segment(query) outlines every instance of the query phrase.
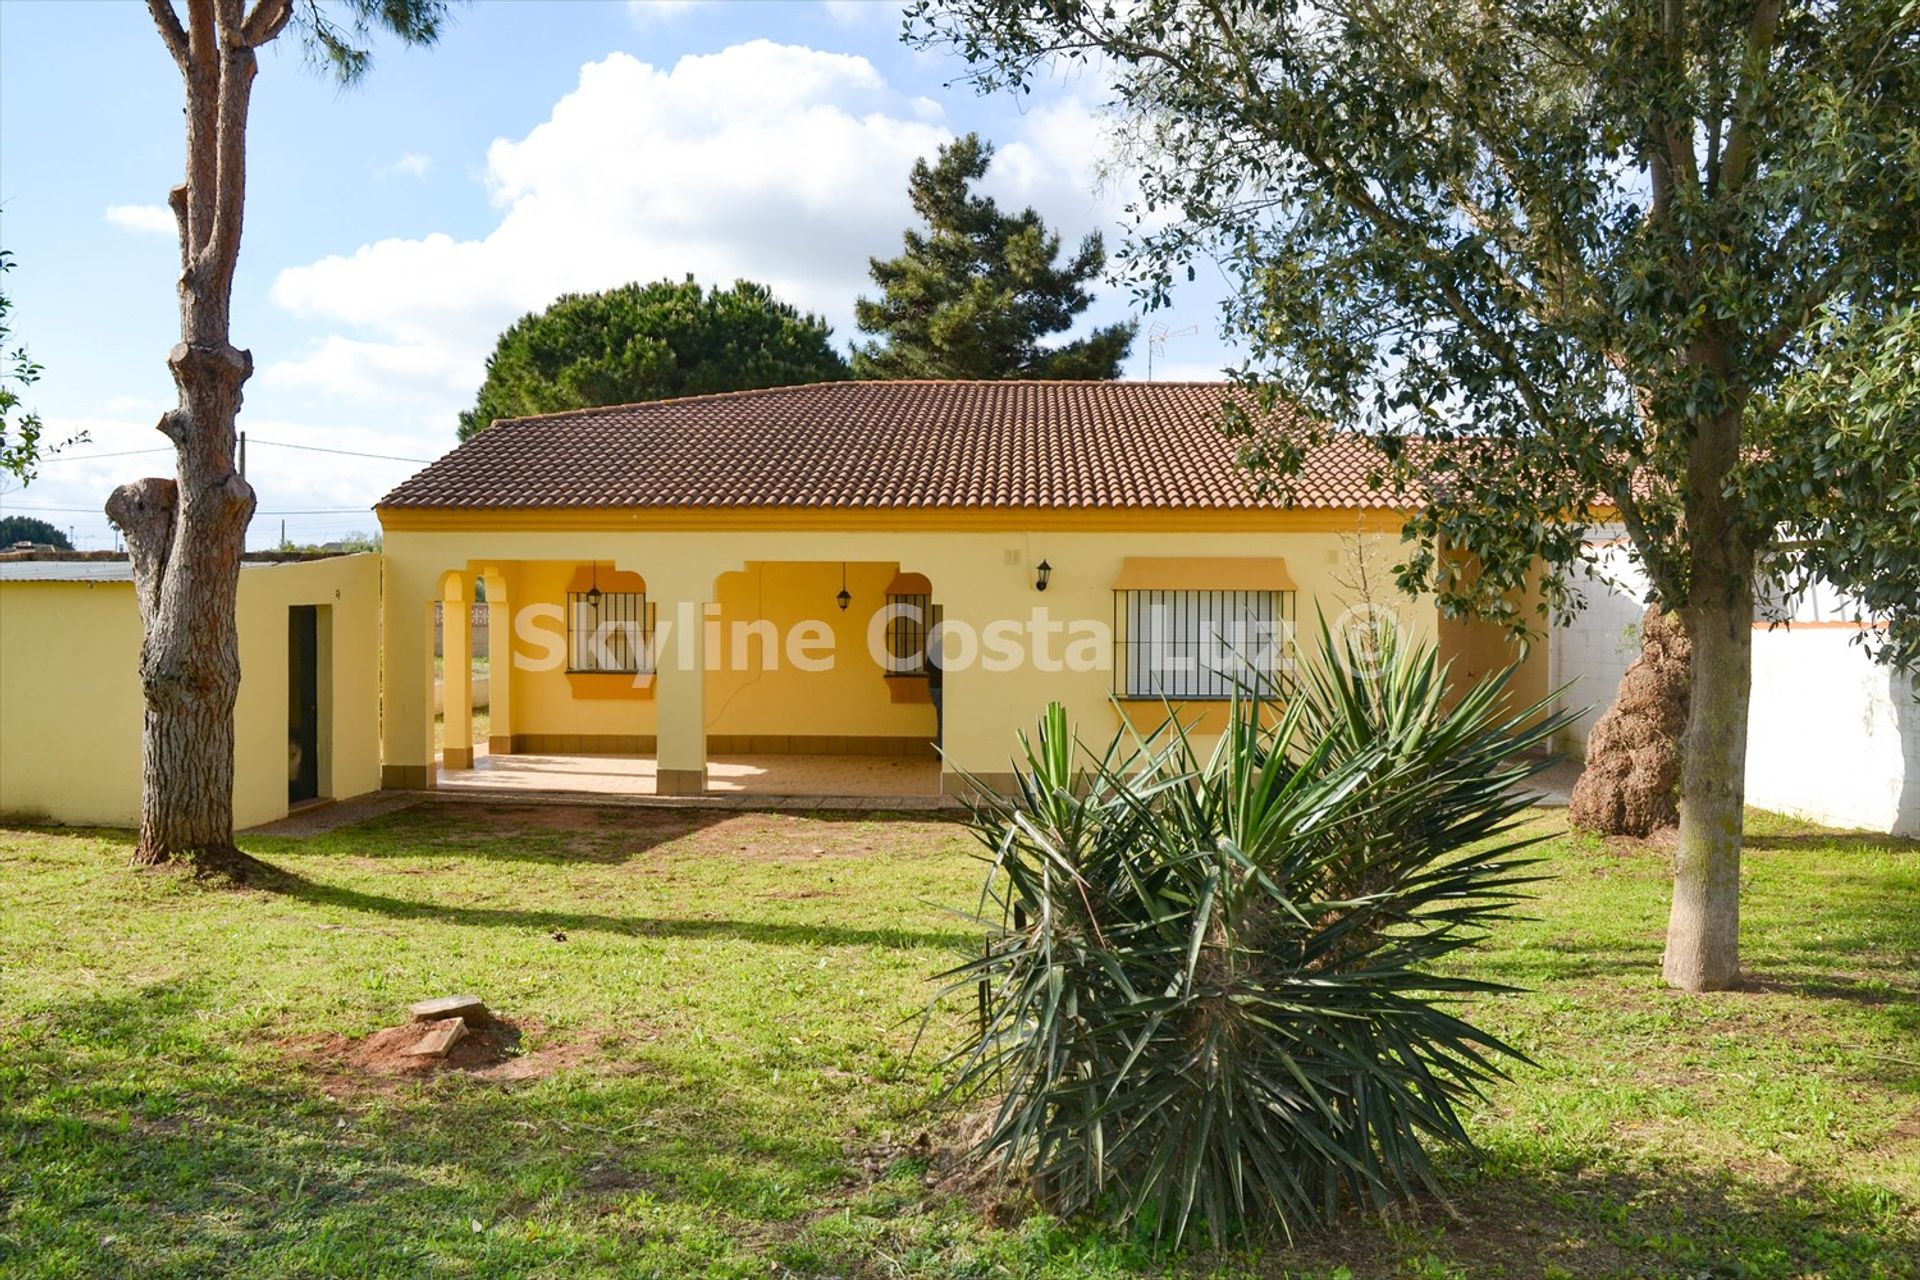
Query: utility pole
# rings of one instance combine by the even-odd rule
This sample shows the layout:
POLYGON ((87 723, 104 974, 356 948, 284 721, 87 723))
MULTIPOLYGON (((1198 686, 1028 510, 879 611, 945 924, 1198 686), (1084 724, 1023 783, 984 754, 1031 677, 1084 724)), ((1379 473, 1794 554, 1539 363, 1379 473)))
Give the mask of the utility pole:
POLYGON ((243 481, 246 477, 247 461, 247 448, 246 433, 243 429, 237 433, 237 468, 239 476, 243 481))

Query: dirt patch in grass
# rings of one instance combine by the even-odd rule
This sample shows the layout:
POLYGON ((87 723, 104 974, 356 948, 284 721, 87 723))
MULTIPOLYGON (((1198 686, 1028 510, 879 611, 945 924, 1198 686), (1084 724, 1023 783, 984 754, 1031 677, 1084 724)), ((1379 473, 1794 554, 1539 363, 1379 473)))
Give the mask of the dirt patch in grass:
POLYGON ((912 1172, 927 1191, 964 1202, 986 1225, 1003 1228, 1015 1225, 1037 1206, 1024 1177, 1008 1175, 997 1158, 979 1154, 979 1148, 991 1129, 994 1113, 990 1107, 941 1117, 938 1130, 922 1129, 907 1137, 889 1136, 856 1149, 849 1144, 848 1156, 852 1167, 847 1180, 851 1188, 870 1189, 912 1172))
POLYGON ((408 1023, 382 1029, 364 1037, 308 1036, 286 1042, 285 1048, 293 1059, 326 1078, 330 1091, 385 1092, 402 1082, 450 1074, 503 1083, 533 1081, 598 1057, 594 1044, 582 1041, 551 1041, 528 1047, 528 1041, 540 1039, 546 1028, 535 1020, 515 1021, 494 1017, 474 1027, 443 1056, 410 1054, 426 1030, 423 1024, 408 1023))

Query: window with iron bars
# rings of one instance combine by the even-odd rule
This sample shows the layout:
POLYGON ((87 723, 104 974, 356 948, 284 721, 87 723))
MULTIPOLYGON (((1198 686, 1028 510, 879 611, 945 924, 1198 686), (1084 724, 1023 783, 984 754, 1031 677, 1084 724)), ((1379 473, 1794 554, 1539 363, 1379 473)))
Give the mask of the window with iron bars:
POLYGON ((1291 679, 1294 591, 1213 591, 1140 590, 1115 592, 1115 691, 1125 698, 1228 699, 1238 691, 1251 695, 1275 696, 1291 679))
POLYGON ((927 673, 927 648, 932 620, 931 596, 923 594, 888 594, 886 598, 886 606, 890 612, 886 632, 889 676, 923 675, 927 673))
POLYGON ((653 670, 653 618, 644 593, 630 592, 568 593, 568 671, 575 673, 650 674, 653 670))

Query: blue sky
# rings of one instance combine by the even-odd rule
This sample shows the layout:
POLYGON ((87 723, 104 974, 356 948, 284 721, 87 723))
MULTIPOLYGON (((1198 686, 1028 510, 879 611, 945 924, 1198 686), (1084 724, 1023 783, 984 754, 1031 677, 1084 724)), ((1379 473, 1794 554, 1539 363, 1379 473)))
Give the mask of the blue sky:
MULTIPOLYGON (((1033 204, 1071 239, 1098 226, 1118 248, 1129 184, 1116 170, 1092 78, 1061 78, 1025 98, 976 96, 952 58, 905 47, 895 3, 667 3, 479 0, 428 50, 383 46, 365 83, 344 91, 308 70, 290 37, 266 51, 254 98, 245 236, 234 302, 234 334, 256 359, 242 420, 259 507, 249 544, 319 540, 376 527, 369 506, 415 464, 313 451, 320 448, 429 460, 453 445, 456 411, 470 403, 497 331, 562 292, 691 273, 705 282, 763 279, 790 301, 826 315, 844 344, 869 254, 892 254, 909 219, 903 184, 912 159, 973 128, 1001 147, 988 188, 1006 203, 1033 204)), ((17 258, 7 282, 16 334, 47 371, 30 398, 55 435, 90 434, 29 486, 0 494, 0 513, 34 514, 73 529, 83 547, 113 545, 99 505, 116 482, 172 469, 169 455, 98 456, 164 446, 152 423, 174 396, 163 358, 178 334, 173 291, 177 250, 162 204, 182 169, 181 86, 141 4, 0 2, 0 240, 17 258)), ((1156 357, 1156 376, 1212 377, 1227 358, 1214 336, 1219 287, 1205 280, 1153 319, 1183 334, 1156 357)), ((1108 285, 1087 324, 1131 314, 1126 290, 1108 285)), ((1145 376, 1144 337, 1128 372, 1145 376)))

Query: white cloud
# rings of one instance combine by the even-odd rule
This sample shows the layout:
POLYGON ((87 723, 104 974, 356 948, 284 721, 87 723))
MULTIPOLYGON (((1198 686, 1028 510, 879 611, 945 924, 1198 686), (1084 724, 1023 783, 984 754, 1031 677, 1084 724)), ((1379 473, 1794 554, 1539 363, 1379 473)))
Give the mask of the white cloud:
POLYGON ((405 176, 417 178, 424 178, 433 165, 432 157, 417 152, 405 152, 395 161, 376 170, 382 176, 405 176))
MULTIPOLYGON (((482 239, 457 239, 444 233, 379 241, 279 273, 271 296, 291 313, 352 328, 320 339, 306 354, 265 368, 265 386, 321 390, 356 400, 405 401, 426 419, 467 407, 500 329, 560 294, 691 274, 709 285, 755 278, 795 305, 825 315, 842 343, 853 337, 852 301, 870 283, 867 258, 897 252, 902 231, 913 220, 904 185, 911 164, 951 138, 937 102, 895 91, 868 59, 758 40, 657 68, 620 52, 583 67, 578 85, 524 138, 495 140, 487 152, 485 183, 500 220, 482 239)), ((1125 191, 1092 195, 1097 161, 1108 151, 1095 110, 1075 98, 1026 113, 1017 136, 1006 139, 986 185, 1003 203, 1037 206, 1069 241, 1116 220, 1125 191)))
POLYGON ((114 205, 106 208, 105 217, 109 223, 126 230, 147 233, 171 235, 177 235, 177 222, 172 212, 163 206, 153 205, 114 205))

